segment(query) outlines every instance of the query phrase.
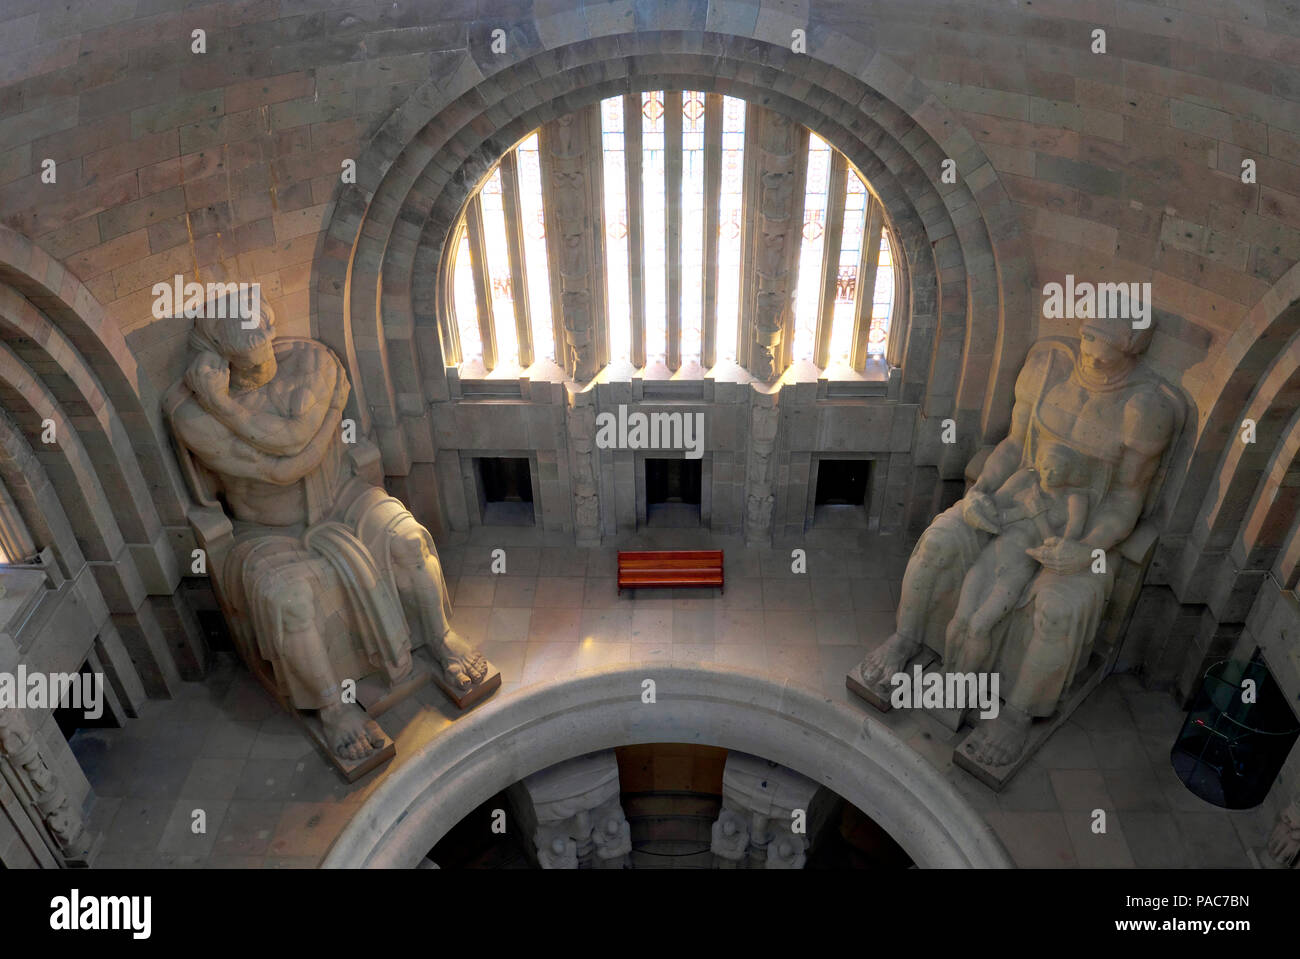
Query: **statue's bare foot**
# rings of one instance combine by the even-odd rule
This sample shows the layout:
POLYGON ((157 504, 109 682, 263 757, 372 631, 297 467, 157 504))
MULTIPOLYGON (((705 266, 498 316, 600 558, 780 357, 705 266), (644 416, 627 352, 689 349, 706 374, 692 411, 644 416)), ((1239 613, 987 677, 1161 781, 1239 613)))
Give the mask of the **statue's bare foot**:
POLYGON ((488 661, 483 655, 473 648, 453 630, 449 630, 440 642, 439 659, 443 666, 445 681, 454 688, 465 689, 483 680, 487 675, 488 661))
POLYGON ((909 660, 920 650, 920 643, 895 632, 869 655, 860 666, 861 676, 867 685, 886 685, 895 674, 904 671, 909 660))
POLYGON ((1030 722, 1030 717, 1008 707, 1003 709, 999 716, 980 722, 963 747, 974 759, 984 764, 996 766, 1009 765, 1019 758, 1026 744, 1030 722))
POLYGON ((337 755, 345 759, 361 760, 383 746, 384 735, 378 725, 356 704, 337 704, 320 709, 319 715, 328 738, 337 755))

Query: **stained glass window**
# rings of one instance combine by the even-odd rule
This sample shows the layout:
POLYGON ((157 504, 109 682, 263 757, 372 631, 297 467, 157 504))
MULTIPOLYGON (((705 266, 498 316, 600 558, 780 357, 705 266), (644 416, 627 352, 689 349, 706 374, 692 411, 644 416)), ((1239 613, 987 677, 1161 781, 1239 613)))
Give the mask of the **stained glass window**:
POLYGON ((518 346, 514 310, 514 298, 505 224, 503 198, 500 170, 498 166, 492 172, 480 193, 486 256, 491 289, 492 316, 497 348, 496 365, 499 370, 518 366, 518 346))
POLYGON ((718 286, 716 294, 716 355, 718 360, 735 361, 736 355, 742 261, 744 174, 744 154, 746 102, 738 98, 723 97, 721 177, 719 203, 718 272, 718 286))
POLYGON ((605 273, 610 354, 611 360, 631 361, 631 331, 629 238, 624 141, 624 101, 620 95, 601 101, 606 266, 605 273))
POLYGON ((642 93, 642 149, 643 265, 647 364, 664 361, 667 347, 666 272, 666 199, 665 164, 665 105, 662 90, 642 93))
POLYGON ((687 91, 682 94, 682 145, 683 153, 682 176, 681 233, 682 238, 680 272, 681 278, 681 335, 680 354, 683 365, 692 362, 699 363, 701 358, 703 307, 705 170, 705 94, 701 91, 687 91))
POLYGON ((453 304, 456 316, 461 350, 462 362, 474 362, 482 360, 482 343, 478 325, 477 302, 467 228, 461 224, 453 268, 453 304))
POLYGON ((831 147, 813 133, 809 138, 808 163, 795 306, 795 332, 793 344, 793 360, 812 360, 815 349, 815 336, 820 302, 830 170, 831 147))
POLYGON ((549 267, 547 257, 545 218, 543 204, 538 134, 534 133, 520 143, 516 153, 519 184, 520 214, 522 221, 524 267, 527 279, 528 299, 535 360, 555 360, 554 329, 552 319, 549 267))

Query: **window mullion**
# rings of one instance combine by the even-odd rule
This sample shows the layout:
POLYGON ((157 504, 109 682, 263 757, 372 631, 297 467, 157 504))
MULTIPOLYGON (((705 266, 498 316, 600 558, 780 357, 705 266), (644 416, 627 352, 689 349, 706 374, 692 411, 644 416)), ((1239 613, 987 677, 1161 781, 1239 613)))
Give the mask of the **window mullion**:
POLYGON ((851 363, 855 371, 864 372, 867 360, 868 340, 872 316, 876 278, 881 240, 884 225, 882 208, 875 196, 869 194, 867 201, 867 224, 864 232, 862 250, 856 294, 855 317, 851 363))
POLYGON ((760 216, 753 212, 758 210, 762 192, 758 159, 760 151, 763 108, 747 101, 746 108, 744 151, 742 245, 741 261, 742 269, 738 323, 737 364, 753 372, 752 356, 757 343, 755 323, 758 287, 756 263, 756 245, 760 216))
POLYGON ((718 258, 721 190, 723 98, 721 94, 706 94, 705 131, 704 136, 705 156, 704 245, 701 362, 705 370, 715 366, 717 346, 717 289, 719 277, 718 258))
POLYGON ((588 141, 585 157, 585 178, 588 188, 588 222, 593 225, 589 233, 591 243, 588 261, 588 285, 592 327, 595 371, 602 369, 610 362, 610 343, 605 274, 607 264, 605 251, 604 178, 600 104, 598 100, 584 110, 588 141))
POLYGON ((642 157, 641 98, 639 94, 624 95, 624 147, 628 227, 629 293, 631 316, 631 363, 639 370, 646 365, 645 303, 643 274, 644 246, 642 204, 642 157))
POLYGON ((513 150, 503 156, 500 165, 508 254, 511 278, 520 368, 526 369, 534 363, 534 353, 529 304, 527 279, 524 272, 522 218, 519 195, 520 190, 516 155, 513 150))
POLYGON ((827 214, 825 227, 821 285, 815 334, 814 363, 820 369, 827 368, 834 313, 845 209, 845 198, 847 163, 843 155, 832 149, 828 183, 827 214))
POLYGON ((667 324, 666 365, 672 371, 678 370, 681 362, 681 326, 682 318, 681 301, 682 279, 681 259, 682 239, 682 92, 668 90, 665 94, 665 184, 666 208, 666 286, 667 324))
POLYGON ((563 326, 562 291, 562 278, 560 270, 559 238, 560 234, 556 204, 554 177, 554 161, 551 149, 551 132, 548 125, 543 125, 538 132, 538 155, 542 186, 542 196, 547 266, 552 307, 551 311, 556 363, 567 372, 567 340, 563 326))
POLYGON ((482 358, 485 369, 490 372, 496 367, 496 341, 492 311, 491 281, 487 263, 486 245, 483 227, 480 196, 476 193, 468 206, 466 213, 466 225, 471 257, 471 267, 474 281, 479 330, 482 343, 482 358))

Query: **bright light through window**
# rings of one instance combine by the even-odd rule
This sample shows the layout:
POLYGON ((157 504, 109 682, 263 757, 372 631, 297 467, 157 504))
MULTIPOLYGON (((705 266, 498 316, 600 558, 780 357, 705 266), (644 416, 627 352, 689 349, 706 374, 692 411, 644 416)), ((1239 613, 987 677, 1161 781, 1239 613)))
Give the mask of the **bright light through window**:
POLYGON ((821 293, 831 154, 830 146, 814 134, 809 136, 808 164, 795 307, 795 332, 792 357, 796 360, 812 360, 815 349, 815 334, 821 293))
POLYGON ((524 258, 535 360, 555 360, 554 330, 552 318, 549 268, 547 260, 546 235, 539 153, 538 135, 534 132, 520 144, 517 151, 524 258))
POLYGON ((853 171, 849 170, 846 175, 845 205, 839 263, 836 275, 832 330, 828 358, 830 364, 848 364, 851 356, 859 270, 868 208, 866 187, 853 171))
POLYGON ((665 361, 667 343, 666 200, 665 165, 665 105, 663 91, 650 91, 642 94, 642 216, 644 260, 643 265, 647 364, 665 361))
POLYGON ((477 302, 467 229, 462 224, 455 257, 453 277, 453 298, 463 363, 481 362, 482 358, 482 343, 478 325, 477 302))
POLYGON ((629 242, 624 133, 624 100, 619 96, 602 100, 601 107, 606 265, 605 273, 611 361, 625 361, 631 360, 631 315, 629 242))
POLYGON ((493 170, 480 194, 487 263, 491 287, 493 326, 496 338, 496 369, 508 369, 518 367, 518 349, 513 290, 505 225, 500 167, 493 170))
POLYGON ((743 215, 746 105, 744 100, 724 96, 720 193, 719 201, 718 272, 716 335, 716 354, 718 360, 732 361, 736 358, 742 260, 743 215))
POLYGON ((681 264, 681 360, 683 364, 701 361, 703 305, 705 172, 705 94, 699 91, 689 91, 682 94, 682 142, 683 146, 681 223, 682 237, 681 264))
MULTIPOLYGON (((667 279, 670 266, 680 275, 680 339, 676 345, 684 368, 701 362, 705 335, 712 325, 715 361, 734 363, 752 317, 753 278, 744 275, 748 244, 756 241, 746 202, 759 203, 763 154, 746 156, 746 141, 764 110, 736 98, 697 91, 682 92, 680 115, 668 116, 666 91, 647 91, 630 97, 614 96, 591 106, 585 124, 600 130, 599 149, 593 137, 585 177, 594 190, 588 198, 598 233, 589 281, 593 297, 605 297, 592 314, 604 318, 610 360, 624 364, 634 359, 633 315, 639 311, 644 321, 645 364, 662 364, 669 353, 667 279), (668 263, 667 139, 680 123, 682 146, 680 198, 681 222, 680 261, 668 263), (705 277, 714 237, 705 237, 706 211, 717 210, 716 272, 709 298, 713 313, 705 309, 705 277), (640 151, 629 156, 626 139, 640 130, 640 151), (632 277, 639 271, 642 301, 634 304, 632 277), (706 130, 708 116, 721 116, 721 130, 706 130), (718 171, 716 183, 705 176, 712 163, 718 171), (640 236, 630 233, 639 213, 640 236)), ((848 163, 833 197, 830 191, 835 150, 810 132, 807 152, 799 158, 804 179, 803 212, 792 253, 792 360, 815 362, 823 345, 832 377, 843 375, 852 362, 855 336, 865 335, 867 356, 886 355, 895 306, 895 269, 889 229, 881 226, 868 185, 848 163), (873 277, 861 276, 867 245, 879 244, 879 259, 873 277), (827 226, 843 207, 839 237, 827 236, 827 226), (854 331, 860 319, 866 331, 854 331)), ((486 315, 496 340, 496 368, 508 374, 518 366, 518 322, 529 324, 536 360, 556 359, 555 329, 562 325, 553 314, 560 278, 551 268, 558 254, 546 229, 546 202, 553 173, 540 147, 545 138, 536 132, 521 141, 514 154, 519 188, 518 204, 505 204, 501 168, 491 171, 479 193, 481 238, 469 237, 463 219, 455 239, 450 291, 463 361, 472 378, 483 354, 478 315, 486 315), (522 276, 513 276, 507 240, 511 235, 522 238, 522 276), (527 316, 516 319, 516 292, 527 288, 527 316), (472 250, 485 250, 483 264, 472 263, 472 250)))

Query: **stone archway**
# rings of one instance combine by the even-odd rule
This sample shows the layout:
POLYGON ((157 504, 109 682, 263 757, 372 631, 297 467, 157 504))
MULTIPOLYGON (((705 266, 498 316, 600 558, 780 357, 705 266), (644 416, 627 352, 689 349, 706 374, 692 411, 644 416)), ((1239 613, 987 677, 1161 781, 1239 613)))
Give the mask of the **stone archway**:
POLYGON ((596 671, 545 682, 495 700, 455 724, 393 770, 349 822, 322 863, 326 867, 413 867, 451 826, 496 792, 536 771, 588 752, 636 743, 679 742, 718 746, 764 756, 823 784, 872 817, 922 867, 1008 867, 1011 861, 988 825, 934 768, 878 721, 807 690, 737 670, 645 663, 596 671), (644 680, 654 680, 655 703, 643 703, 644 680))
POLYGON ((929 442, 916 448, 916 465, 937 465, 945 476, 957 478, 974 448, 1005 431, 1015 373, 1037 329, 1028 298, 1035 270, 1010 199, 976 142, 932 92, 886 56, 846 38, 828 25, 811 25, 806 56, 789 51, 790 24, 755 16, 753 6, 725 1, 697 9, 669 3, 647 3, 625 17, 586 16, 559 3, 543 17, 512 30, 507 56, 469 56, 437 63, 444 75, 420 88, 378 131, 358 163, 358 182, 339 197, 317 265, 314 311, 320 336, 347 358, 357 390, 355 411, 363 429, 374 432, 390 476, 408 473, 413 457, 411 437, 427 431, 427 406, 445 391, 436 315, 438 265, 447 234, 478 179, 513 141, 547 120, 600 97, 667 84, 730 93, 796 117, 845 153, 872 181, 900 235, 912 281, 912 318, 903 373, 904 401, 922 403, 926 417, 956 417, 970 443, 957 448, 929 442), (943 160, 956 161, 957 182, 942 182, 943 160))

